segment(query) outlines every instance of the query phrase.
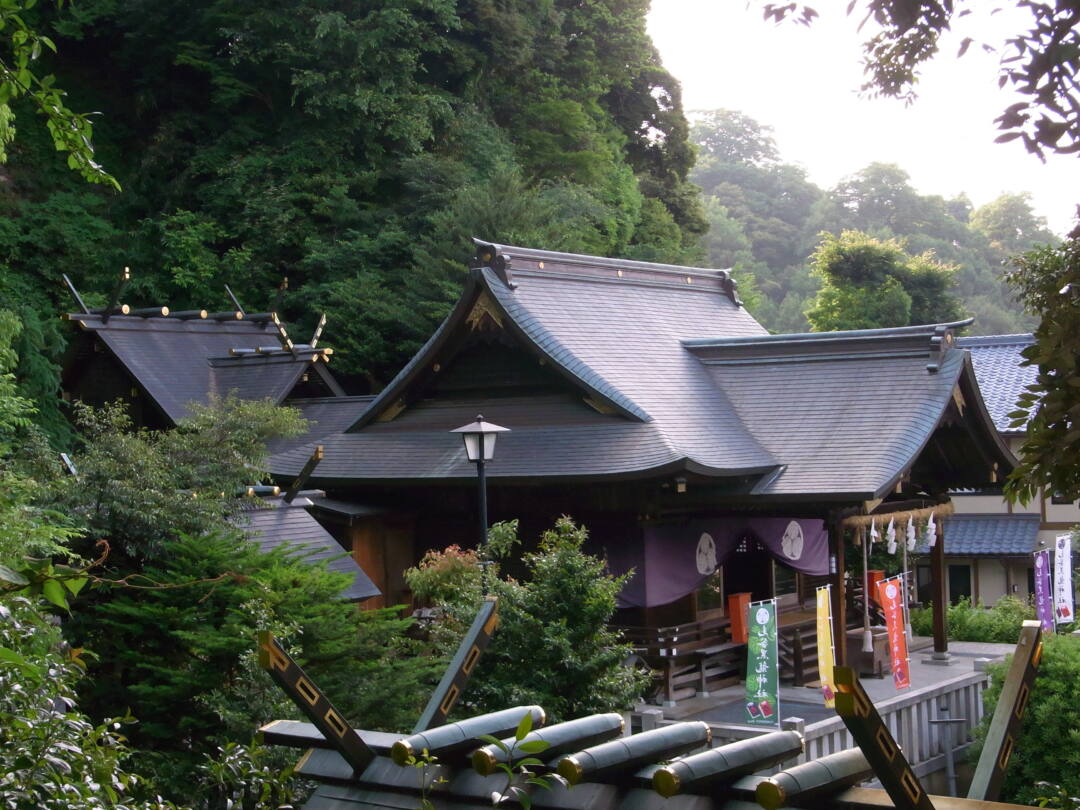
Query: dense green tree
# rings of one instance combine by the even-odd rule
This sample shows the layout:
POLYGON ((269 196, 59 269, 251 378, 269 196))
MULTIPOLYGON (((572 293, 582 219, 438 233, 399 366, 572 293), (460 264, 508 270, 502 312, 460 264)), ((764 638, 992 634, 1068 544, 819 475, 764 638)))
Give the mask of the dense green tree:
POLYGON ((1021 396, 1012 415, 1014 427, 1026 429, 1026 439, 1019 452, 1020 462, 1006 483, 1005 492, 1008 497, 1026 502, 1044 491, 1059 493, 1070 499, 1080 498, 1080 465, 1077 460, 1080 449, 1080 428, 1077 424, 1077 413, 1080 409, 1080 355, 1077 337, 1080 333, 1080 310, 1074 290, 1080 290, 1080 241, 1074 236, 1059 246, 1046 246, 1021 255, 1008 275, 1028 311, 1039 319, 1034 344, 1023 351, 1026 363, 1039 367, 1035 381, 1021 396))
POLYGON ((1031 206, 1030 193, 1004 194, 974 211, 970 218, 970 226, 989 240, 992 248, 1000 253, 1003 258, 1015 256, 1040 244, 1049 244, 1057 241, 1048 228, 1045 218, 1035 214, 1031 206))
POLYGON ((0 287, 10 287, 16 300, 51 316, 58 302, 60 272, 68 271, 89 299, 99 304, 124 264, 134 269, 131 299, 180 307, 225 307, 222 285, 228 282, 248 308, 265 309, 282 274, 291 280, 285 310, 304 332, 326 310, 341 369, 360 386, 379 387, 443 318, 461 285, 473 235, 594 253, 674 261, 699 258, 697 240, 706 227, 698 195, 686 177, 693 160, 677 84, 662 66, 645 32, 645 0, 420 2, 358 3, 347 0, 275 0, 254 9, 234 0, 159 3, 150 8, 131 0, 81 0, 79 4, 41 11, 41 25, 60 45, 54 72, 75 81, 73 93, 105 114, 98 128, 99 148, 127 190, 116 198, 85 191, 58 173, 41 137, 21 139, 0 202, 10 215, 0 233, 0 287))
POLYGON ((419 599, 433 601, 444 610, 450 644, 475 613, 485 584, 499 600, 499 627, 460 704, 468 714, 530 704, 542 705, 551 719, 564 720, 597 712, 619 711, 633 704, 646 682, 642 674, 623 665, 630 648, 609 625, 616 608, 616 598, 625 578, 608 574, 605 561, 582 552, 588 533, 565 516, 541 537, 538 549, 523 556, 527 576, 520 581, 498 576, 497 560, 506 558, 517 545, 516 521, 492 527, 487 545, 477 553, 452 547, 442 552, 429 552, 419 566, 405 573, 407 580, 419 599), (486 561, 494 570, 482 574, 477 562, 486 561))
POLYGON ((960 307, 950 290, 954 268, 938 263, 931 254, 908 255, 896 240, 882 241, 855 231, 845 231, 840 236, 826 235, 813 257, 814 271, 822 280, 822 286, 806 315, 816 331, 876 328, 954 321, 960 317, 960 307))

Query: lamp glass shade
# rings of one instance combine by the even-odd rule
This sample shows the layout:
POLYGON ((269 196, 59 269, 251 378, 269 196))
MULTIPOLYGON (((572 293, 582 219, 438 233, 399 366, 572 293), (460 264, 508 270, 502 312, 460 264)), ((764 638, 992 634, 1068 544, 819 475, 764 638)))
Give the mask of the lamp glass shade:
POLYGON ((462 434, 466 452, 469 461, 474 463, 482 459, 486 462, 492 459, 497 435, 501 432, 508 432, 509 429, 490 423, 484 422, 482 416, 477 416, 477 421, 451 431, 462 434))
POLYGON ((476 462, 481 456, 481 443, 483 447, 483 460, 486 462, 492 459, 497 433, 486 433, 476 432, 474 433, 464 433, 463 438, 467 456, 470 462, 476 462))

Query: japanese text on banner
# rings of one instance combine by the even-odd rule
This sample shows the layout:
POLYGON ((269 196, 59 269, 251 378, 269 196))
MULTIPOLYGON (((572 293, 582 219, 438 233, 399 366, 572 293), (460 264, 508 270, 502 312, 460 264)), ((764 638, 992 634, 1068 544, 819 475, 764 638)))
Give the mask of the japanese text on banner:
POLYGON ((749 629, 746 686, 745 718, 748 724, 762 726, 779 726, 777 620, 776 599, 763 602, 751 603, 748 608, 748 625, 749 629))
POLYGON ((906 634, 904 625, 901 577, 895 577, 878 582, 878 600, 885 614, 894 684, 897 689, 903 689, 911 687, 906 634))

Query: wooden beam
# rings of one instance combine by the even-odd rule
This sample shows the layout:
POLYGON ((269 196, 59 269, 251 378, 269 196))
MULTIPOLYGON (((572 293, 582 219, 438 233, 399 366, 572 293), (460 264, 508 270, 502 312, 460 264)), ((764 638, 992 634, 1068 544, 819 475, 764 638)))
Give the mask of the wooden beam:
POLYGON ((842 523, 836 514, 831 514, 828 519, 828 549, 830 560, 830 571, 832 571, 834 560, 836 571, 831 573, 830 581, 832 586, 830 590, 834 645, 835 649, 835 665, 846 666, 847 662, 846 592, 845 587, 845 567, 842 523))
POLYGON ((288 695, 338 753, 345 759, 358 775, 375 759, 376 755, 303 671, 281 646, 270 631, 259 631, 258 654, 259 664, 288 695))
POLYGON ((968 799, 995 800, 999 797, 1007 766, 1015 745, 1031 691, 1035 681, 1042 654, 1041 625, 1038 620, 1023 621, 1020 638, 998 700, 968 794, 968 799))
POLYGON ((291 503, 313 472, 324 456, 324 449, 323 445, 317 445, 311 456, 297 477, 290 486, 283 499, 285 503, 291 503))
POLYGON ((945 562, 943 521, 936 521, 936 540, 931 551, 931 583, 933 619, 934 658, 945 658, 948 654, 948 646, 946 620, 947 607, 946 578, 947 571, 945 562))
POLYGON ((84 314, 89 314, 90 310, 86 305, 77 290, 74 284, 66 274, 62 274, 63 281, 79 307, 84 314))
POLYGON ((836 694, 835 707, 855 741, 865 756, 896 810, 935 810, 933 805, 896 741, 861 685, 853 669, 839 666, 835 670, 836 694))
POLYGON ((129 267, 124 267, 123 271, 111 296, 109 305, 106 308, 102 316, 102 323, 107 324, 110 315, 119 304, 120 298, 130 281, 130 271, 129 267))
POLYGON ((466 687, 480 657, 489 644, 498 623, 497 600, 493 597, 487 597, 483 603, 423 712, 412 731, 416 734, 444 724, 449 713, 466 687))

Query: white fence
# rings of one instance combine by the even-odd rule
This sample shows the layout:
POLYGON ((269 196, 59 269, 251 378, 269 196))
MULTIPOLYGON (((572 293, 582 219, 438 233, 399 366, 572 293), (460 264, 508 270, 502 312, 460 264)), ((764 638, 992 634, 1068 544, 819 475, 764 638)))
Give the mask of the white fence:
MULTIPOLYGON (((984 713, 982 694, 990 682, 986 672, 975 671, 911 693, 898 696, 875 704, 880 715, 901 747, 917 775, 935 772, 943 767, 947 739, 954 752, 962 751, 972 740, 972 731, 979 723, 984 713), (961 718, 962 722, 933 724, 928 721, 961 718)), ((798 762, 810 761, 827 754, 853 747, 855 743, 840 716, 812 723, 785 721, 783 727, 801 731, 805 742, 804 753, 796 760, 786 763, 787 768, 798 762)), ((713 746, 763 734, 763 729, 746 726, 719 724, 710 724, 713 730, 713 746)), ((658 719, 658 712, 644 712, 642 716, 642 729, 678 722, 658 719)))

